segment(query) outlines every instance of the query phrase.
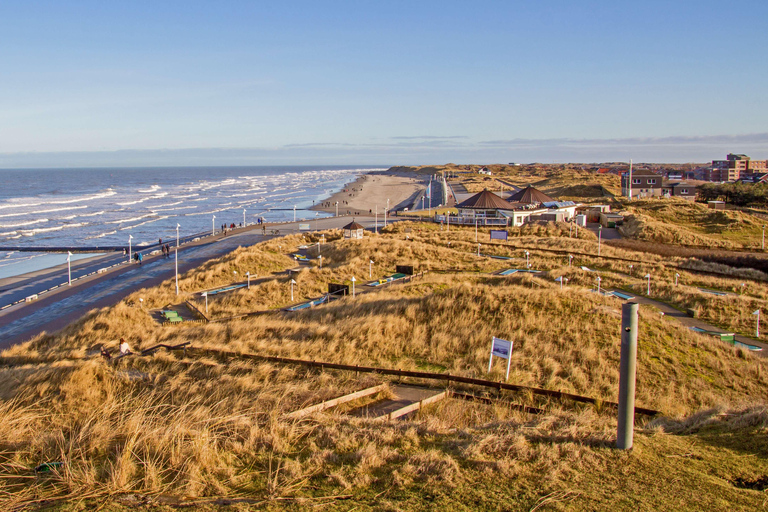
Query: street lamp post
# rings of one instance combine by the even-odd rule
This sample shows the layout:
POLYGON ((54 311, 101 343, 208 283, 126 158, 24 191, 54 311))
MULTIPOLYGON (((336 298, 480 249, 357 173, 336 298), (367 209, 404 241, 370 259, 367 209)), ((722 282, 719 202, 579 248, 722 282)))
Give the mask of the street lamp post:
POLYGON ((318 241, 317 244, 317 248, 318 256, 320 255, 321 247, 320 241, 318 241))
POLYGON ((526 268, 530 268, 529 257, 529 251, 526 250, 525 252, 526 260, 526 268))
POLYGON ((215 221, 216 217, 217 216, 213 215, 212 220, 212 236, 215 235, 215 221))
POLYGON ((599 276, 595 279, 597 279, 597 293, 600 294, 601 290, 601 277, 599 276))
POLYGON ((337 200, 335 203, 336 213, 336 217, 338 217, 338 207, 339 203, 337 200))
POLYGON ((176 238, 175 261, 175 281, 176 295, 179 295, 178 272, 178 260, 179 238, 179 232, 180 224, 177 223, 176 230, 176 238))
POLYGON ((570 268, 572 265, 572 263, 573 255, 569 254, 568 257, 569 255, 569 262, 568 264, 570 268))
POLYGON ((630 277, 632 276, 633 264, 630 264, 629 267, 629 273, 630 277))
POLYGON ((481 245, 482 244, 478 243, 477 255, 479 258, 480 254, 480 249, 481 245))
POLYGON ((373 260, 369 260, 369 278, 372 278, 372 266, 374 262, 373 260))
POLYGON ((650 272, 643 277, 647 278, 647 295, 650 295, 650 287, 651 277, 650 272))
POLYGON ((675 286, 678 286, 678 279, 680 276, 679 272, 678 274, 677 272, 675 275, 675 286))
POLYGON ((296 207, 294 204, 293 209, 293 220, 295 223, 296 219, 296 207))
POLYGON ((68 265, 68 285, 71 286, 71 280, 72 282, 71 275, 71 259, 72 253, 68 251, 67 261, 68 265))
POLYGON ((317 212, 315 213, 315 217, 316 223, 315 221, 316 227, 315 231, 317 232, 318 230, 318 220, 319 212, 317 212))
POLYGON ((322 269, 322 255, 319 255, 318 257, 319 265, 319 269, 322 269))
POLYGON ((246 219, 246 209, 243 209, 243 227, 245 227, 247 226, 246 219))
POLYGON ((356 279, 354 276, 351 278, 352 284, 352 291, 353 299, 355 296, 355 287, 356 279))
POLYGON ((598 232, 598 257, 600 257, 601 253, 601 239, 602 229, 602 225, 599 225, 598 232))
POLYGON ((205 312, 208 313, 208 293, 203 291, 202 296, 205 297, 205 312))
POLYGON ((250 279, 251 275, 249 271, 246 272, 247 282, 247 288, 250 289, 250 279))
POLYGON ((297 284, 295 280, 291 279, 290 283, 291 285, 291 300, 293 303, 294 299, 294 285, 297 284))
POLYGON ((128 262, 130 263, 132 260, 132 237, 133 239, 132 235, 129 235, 129 245, 128 262))

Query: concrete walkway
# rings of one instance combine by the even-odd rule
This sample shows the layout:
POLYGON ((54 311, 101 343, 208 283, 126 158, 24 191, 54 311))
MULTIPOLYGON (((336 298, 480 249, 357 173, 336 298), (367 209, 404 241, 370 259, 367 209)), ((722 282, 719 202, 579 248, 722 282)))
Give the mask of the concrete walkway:
MULTIPOLYGON (((53 332, 63 328, 93 309, 110 306, 137 290, 157 285, 175 275, 175 263, 173 257, 166 259, 159 255, 145 258, 142 265, 132 264, 120 265, 105 272, 73 282, 72 286, 64 286, 43 295, 33 302, 17 304, 0 312, 0 350, 30 339, 44 331, 53 332)), ((260 225, 232 230, 227 236, 216 235, 181 247, 179 251, 179 274, 195 268, 209 260, 223 256, 240 246, 250 246, 274 236, 268 234, 273 230, 280 230, 280 236, 300 232, 300 224, 310 224, 311 230, 338 229, 352 221, 349 216, 319 218, 306 221, 266 225, 267 236, 263 234, 260 225)), ((6 282, 7 293, 32 294, 36 276, 30 276, 6 282)), ((67 268, 42 270, 49 281, 67 282, 67 268)), ((366 227, 374 227, 374 217, 357 216, 356 221, 366 227)), ((383 227, 383 219, 379 218, 379 224, 383 227)))
MULTIPOLYGON (((687 327, 697 327, 705 330, 719 332, 729 332, 698 319, 690 317, 685 313, 663 302, 659 301, 633 293, 633 297, 632 301, 642 305, 650 305, 660 310, 667 317, 673 318, 687 327)), ((762 347, 764 351, 757 353, 763 357, 768 357, 768 344, 747 336, 736 334, 735 339, 740 342, 751 345, 762 347)), ((624 293, 629 293, 622 290, 615 290, 624 293)))

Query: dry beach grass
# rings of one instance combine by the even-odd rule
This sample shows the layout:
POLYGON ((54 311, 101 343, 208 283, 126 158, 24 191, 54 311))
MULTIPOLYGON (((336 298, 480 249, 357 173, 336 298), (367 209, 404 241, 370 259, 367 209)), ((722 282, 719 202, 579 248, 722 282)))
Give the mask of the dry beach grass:
MULTIPOLYGON (((57 335, 45 335, 5 352, 0 373, 0 463, 6 475, 0 482, 0 499, 7 508, 54 499, 105 500, 118 508, 127 494, 159 506, 162 495, 216 509, 214 498, 247 498, 242 507, 398 509, 496 509, 501 502, 513 510, 576 508, 649 509, 653 508, 750 510, 761 505, 763 494, 731 484, 738 478, 756 480, 767 472, 765 438, 768 379, 764 360, 699 335, 648 310, 642 310, 637 405, 662 410, 664 418, 641 421, 633 454, 614 451, 615 411, 600 405, 583 405, 506 392, 491 404, 448 399, 404 421, 378 422, 333 411, 289 421, 284 413, 384 381, 385 377, 241 360, 194 359, 162 352, 148 358, 130 357, 109 366, 96 355, 102 343, 113 348, 118 337, 126 337, 134 348, 188 342, 197 347, 314 360, 420 370, 503 380, 501 363, 486 377, 490 337, 496 335, 516 341, 509 382, 615 400, 617 394, 619 302, 590 292, 596 274, 567 265, 567 257, 550 250, 595 254, 594 236, 585 230, 572 240, 566 228, 552 224, 522 228, 506 245, 483 248, 522 260, 505 261, 475 256, 474 228, 442 231, 437 226, 402 223, 356 243, 327 231, 322 271, 315 260, 295 276, 300 297, 315 297, 327 291, 327 283, 357 278, 359 292, 374 260, 374 277, 393 272, 395 264, 410 264, 429 272, 421 278, 292 314, 278 311, 290 303, 289 277, 281 272, 297 263, 289 256, 304 244, 312 257, 318 235, 294 235, 243 248, 181 276, 182 299, 200 302, 198 291, 227 285, 247 271, 258 276, 251 286, 209 299, 209 317, 221 318, 254 311, 273 311, 260 316, 205 324, 160 325, 147 311, 179 302, 171 282, 138 292, 113 307, 95 311, 57 335), (493 270, 524 266, 523 249, 531 251, 534 267, 551 271, 549 276, 491 276, 493 270), (650 496, 644 492, 659 472, 681 476, 650 496), (65 461, 65 466, 37 477, 28 469, 46 461, 65 461), (540 416, 523 413, 506 404, 509 400, 546 409, 540 416), (570 275, 569 288, 561 291, 552 277, 570 275), (612 470, 624 466, 624 478, 612 470)), ((718 298, 672 289, 667 259, 604 245, 602 255, 637 261, 636 272, 659 272, 658 294, 671 301, 701 300, 718 312, 718 298)), ((599 269, 607 285, 628 286, 638 281, 626 275, 627 262, 579 255, 580 263, 599 269)), ((768 294, 766 284, 752 280, 744 297, 725 301, 721 313, 761 303, 768 294)), ((732 289, 736 280, 684 273, 685 284, 732 289)))

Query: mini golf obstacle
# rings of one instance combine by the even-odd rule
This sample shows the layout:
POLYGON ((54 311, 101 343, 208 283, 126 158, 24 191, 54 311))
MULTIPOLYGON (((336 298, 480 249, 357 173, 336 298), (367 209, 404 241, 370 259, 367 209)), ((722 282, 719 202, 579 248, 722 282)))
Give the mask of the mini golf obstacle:
POLYGON ((626 301, 635 299, 635 297, 629 294, 619 291, 613 290, 608 292, 607 291, 606 295, 610 295, 626 301))
POLYGON ((404 279, 409 276, 403 273, 395 273, 388 276, 384 276, 384 277, 378 280, 367 283, 367 286, 374 287, 380 286, 385 284, 404 279))
POLYGON ((208 291, 203 291, 209 296, 215 295, 232 291, 238 289, 246 287, 248 285, 245 283, 239 283, 241 284, 236 284, 208 291))
POLYGON ((288 312, 292 312, 310 308, 324 304, 330 301, 330 294, 326 294, 318 298, 309 301, 285 308, 283 310, 288 312))
POLYGON ((480 256, 483 257, 488 257, 493 259, 506 260, 512 260, 516 258, 506 256, 494 255, 481 253, 480 256))
POLYGON ((539 270, 527 269, 521 269, 511 268, 513 269, 508 269, 500 271, 495 275, 506 276, 511 275, 517 273, 530 273, 535 274, 543 272, 539 270))
POLYGON ((743 348, 751 351, 758 352, 763 351, 762 347, 757 346, 737 341, 734 333, 724 333, 705 329, 694 326, 689 328, 695 332, 719 339, 719 340, 730 344, 736 347, 743 348))
POLYGON ((725 292, 714 290, 703 288, 698 288, 698 290, 704 293, 710 294, 718 296, 727 296, 728 294, 729 293, 725 292))
POLYGON ((377 280, 367 283, 367 286, 371 287, 375 287, 402 280, 414 275, 414 267, 411 265, 396 265, 396 269, 395 273, 383 277, 377 280))
POLYGON ((310 308, 324 304, 336 299, 349 295, 349 286, 344 284, 336 283, 328 283, 328 293, 318 298, 313 299, 309 301, 300 303, 283 309, 283 311, 292 312, 310 308))

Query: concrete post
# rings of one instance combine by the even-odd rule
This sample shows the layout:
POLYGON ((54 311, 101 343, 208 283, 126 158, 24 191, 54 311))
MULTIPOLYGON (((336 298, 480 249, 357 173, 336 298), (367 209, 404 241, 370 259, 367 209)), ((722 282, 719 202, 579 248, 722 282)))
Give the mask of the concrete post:
POLYGON ((638 327, 638 303, 631 302, 623 304, 622 309, 620 375, 618 405, 618 420, 617 449, 631 449, 633 445, 634 409, 636 374, 637 343, 638 327))

